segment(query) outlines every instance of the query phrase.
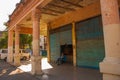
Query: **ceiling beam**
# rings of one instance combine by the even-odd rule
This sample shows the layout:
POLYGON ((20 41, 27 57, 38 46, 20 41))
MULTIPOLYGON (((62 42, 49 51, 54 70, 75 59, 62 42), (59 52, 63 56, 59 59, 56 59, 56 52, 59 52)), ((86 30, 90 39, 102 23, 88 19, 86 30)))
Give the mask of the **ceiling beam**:
POLYGON ((59 0, 61 1, 72 5, 78 7, 82 8, 84 7, 78 4, 73 3, 68 1, 63 0, 59 0))
POLYGON ((61 8, 65 10, 71 11, 75 11, 76 10, 72 8, 64 7, 59 5, 51 4, 47 4, 54 7, 56 7, 61 8))
POLYGON ((20 34, 32 34, 33 29, 32 28, 20 27, 20 34))
POLYGON ((58 16, 58 14, 46 12, 44 11, 42 11, 42 14, 46 14, 54 16, 58 16))
POLYGON ((55 13, 64 14, 65 12, 52 9, 48 8, 43 8, 41 9, 51 11, 55 13))

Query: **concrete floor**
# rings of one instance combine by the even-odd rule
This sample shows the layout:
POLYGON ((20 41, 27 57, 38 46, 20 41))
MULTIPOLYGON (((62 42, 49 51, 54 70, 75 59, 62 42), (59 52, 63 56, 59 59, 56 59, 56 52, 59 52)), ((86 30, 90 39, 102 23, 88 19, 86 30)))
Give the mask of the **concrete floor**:
POLYGON ((102 80, 102 75, 99 71, 99 70, 92 69, 84 68, 73 67, 72 65, 68 64, 64 64, 60 65, 59 66, 57 65, 51 65, 54 67, 50 69, 43 70, 44 74, 43 76, 39 77, 41 80, 102 80))
POLYGON ((31 70, 31 68, 30 70, 31 66, 28 61, 26 62, 23 61, 22 63, 22 67, 25 67, 23 68, 25 69, 29 69, 27 70, 26 70, 25 71, 18 68, 21 68, 21 67, 17 68, 13 66, 8 64, 8 63, 0 61, 0 80, 102 80, 102 75, 99 71, 99 70, 84 68, 82 68, 74 67, 70 64, 65 63, 67 64, 56 65, 55 63, 53 64, 52 62, 52 65, 48 63, 43 61, 42 64, 43 75, 39 76, 38 75, 36 76, 31 75, 29 71, 31 70))

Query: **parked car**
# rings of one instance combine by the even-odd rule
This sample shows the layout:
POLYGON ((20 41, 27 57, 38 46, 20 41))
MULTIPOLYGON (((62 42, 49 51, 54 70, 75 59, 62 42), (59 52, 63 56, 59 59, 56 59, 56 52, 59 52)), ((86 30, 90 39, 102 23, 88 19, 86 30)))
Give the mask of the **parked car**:
POLYGON ((7 59, 8 51, 7 49, 1 49, 0 52, 0 59, 6 60, 7 59))
POLYGON ((20 58, 23 60, 29 60, 30 58, 30 53, 28 52, 24 49, 20 49, 20 56, 21 54, 20 58))
MULTIPOLYGON (((20 59, 23 60, 29 60, 30 58, 30 54, 28 52, 27 53, 25 49, 20 49, 19 51, 20 55, 20 59)), ((0 52, 0 59, 6 60, 7 58, 8 53, 8 49, 1 49, 0 52)), ((15 53, 15 51, 12 52, 15 53)))

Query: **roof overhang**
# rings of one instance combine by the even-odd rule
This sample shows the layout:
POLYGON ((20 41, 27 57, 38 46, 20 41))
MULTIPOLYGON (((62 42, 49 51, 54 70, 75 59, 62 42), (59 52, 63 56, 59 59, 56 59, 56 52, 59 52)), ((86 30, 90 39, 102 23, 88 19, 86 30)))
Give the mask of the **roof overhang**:
MULTIPOLYGON (((54 29, 64 25, 69 24, 73 22, 76 22, 84 20, 92 17, 97 16, 101 14, 100 7, 100 0, 21 0, 21 2, 19 4, 18 3, 16 8, 10 17, 9 21, 7 22, 8 28, 8 30, 14 29, 16 25, 18 25, 22 27, 32 28, 32 24, 31 15, 32 10, 37 7, 39 9, 40 9, 42 14, 41 15, 40 25, 43 30, 45 25, 46 27, 48 22, 51 27, 51 29, 54 29)), ((120 3, 120 0, 119 1, 120 3)))

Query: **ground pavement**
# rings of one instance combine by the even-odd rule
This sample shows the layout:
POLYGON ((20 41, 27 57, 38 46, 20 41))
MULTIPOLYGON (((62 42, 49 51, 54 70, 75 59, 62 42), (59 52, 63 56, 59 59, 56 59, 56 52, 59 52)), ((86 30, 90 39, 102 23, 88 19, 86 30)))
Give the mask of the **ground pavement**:
POLYGON ((38 79, 34 76, 33 76, 29 73, 27 73, 17 68, 16 67, 9 64, 4 61, 0 60, 0 80, 40 80, 38 79))

